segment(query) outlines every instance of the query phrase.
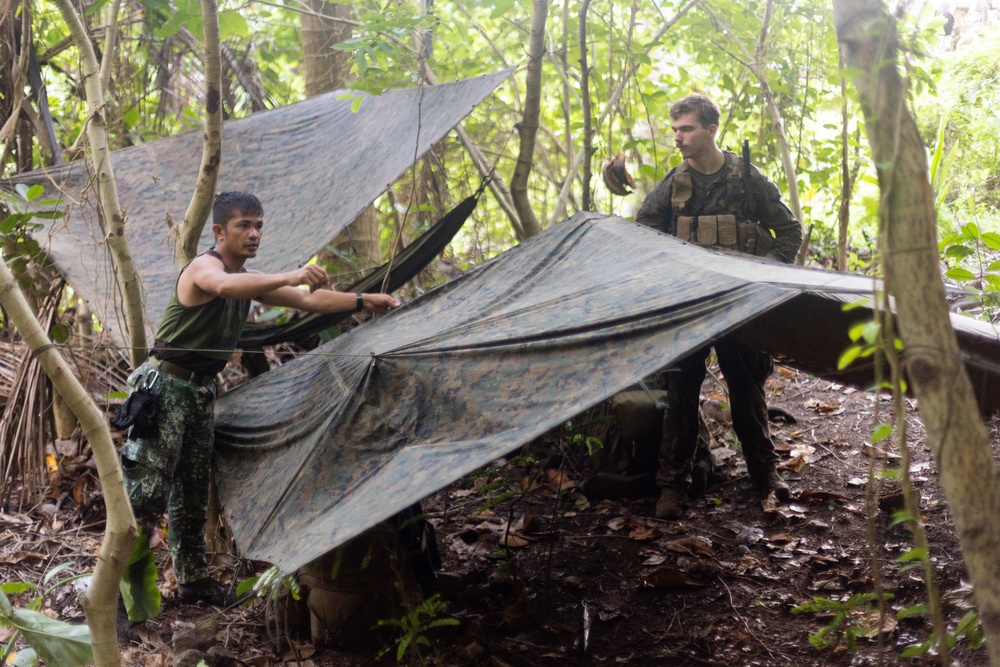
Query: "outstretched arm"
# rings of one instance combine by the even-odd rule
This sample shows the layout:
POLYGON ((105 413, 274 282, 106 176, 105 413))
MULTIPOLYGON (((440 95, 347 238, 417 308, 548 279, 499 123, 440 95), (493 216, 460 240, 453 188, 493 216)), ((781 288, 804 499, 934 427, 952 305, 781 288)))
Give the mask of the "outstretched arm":
POLYGON ((323 268, 313 265, 308 265, 292 271, 270 274, 256 272, 236 273, 227 272, 221 260, 210 255, 201 255, 191 262, 181 274, 178 283, 178 296, 184 305, 191 306, 206 302, 217 296, 227 299, 254 299, 280 288, 293 288, 299 285, 308 286, 311 293, 329 284, 329 277, 323 268))
MULTIPOLYGON (((288 307, 316 313, 333 313, 354 311, 357 303, 356 294, 323 289, 310 292, 292 287, 283 287, 271 291, 258 297, 259 301, 267 305, 288 307)), ((362 295, 365 310, 373 314, 382 313, 400 305, 399 301, 390 295, 377 293, 367 293, 362 295)))

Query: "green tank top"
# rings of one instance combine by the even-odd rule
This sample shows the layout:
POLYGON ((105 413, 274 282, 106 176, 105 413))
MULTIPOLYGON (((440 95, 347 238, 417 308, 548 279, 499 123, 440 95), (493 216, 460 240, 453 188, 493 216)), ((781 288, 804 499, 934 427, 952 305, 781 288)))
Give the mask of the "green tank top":
POLYGON ((245 326, 251 305, 251 299, 236 300, 217 297, 206 303, 191 307, 183 305, 177 297, 177 288, 176 284, 156 333, 156 342, 153 353, 158 359, 171 361, 194 371, 215 373, 222 370, 234 351, 245 326))

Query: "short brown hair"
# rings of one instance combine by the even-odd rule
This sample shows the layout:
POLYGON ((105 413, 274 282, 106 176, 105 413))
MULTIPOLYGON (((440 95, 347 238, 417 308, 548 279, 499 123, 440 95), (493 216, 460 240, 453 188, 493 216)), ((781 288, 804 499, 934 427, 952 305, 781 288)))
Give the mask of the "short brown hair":
POLYGON ((674 120, 688 113, 695 113, 698 120, 706 128, 712 125, 718 126, 720 121, 720 110, 717 104, 707 95, 700 93, 694 93, 675 102, 671 107, 669 112, 672 119, 674 120))

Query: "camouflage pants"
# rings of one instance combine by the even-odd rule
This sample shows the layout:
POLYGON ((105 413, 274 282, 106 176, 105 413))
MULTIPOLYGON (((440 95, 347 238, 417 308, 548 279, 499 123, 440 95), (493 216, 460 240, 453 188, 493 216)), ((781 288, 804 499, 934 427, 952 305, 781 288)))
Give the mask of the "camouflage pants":
MULTIPOLYGON (((759 479, 778 461, 769 432, 764 383, 773 370, 773 363, 768 355, 758 352, 731 338, 724 338, 714 344, 721 372, 726 381, 729 393, 734 431, 741 445, 751 479, 759 479)), ((695 352, 679 363, 679 370, 668 372, 668 392, 660 454, 660 467, 656 477, 658 486, 687 488, 690 481, 692 462, 698 442, 700 391, 706 375, 705 362, 712 347, 705 347, 695 352)))
MULTIPOLYGON (((214 415, 215 385, 198 386, 160 371, 152 386, 160 388, 158 436, 150 438, 129 438, 121 451, 121 463, 127 491, 137 522, 147 537, 152 534, 166 509, 168 513, 168 536, 176 577, 180 583, 190 583, 208 576, 204 533, 206 524, 210 471, 214 439, 214 415)), ((153 367, 147 361, 129 377, 128 388, 131 392, 153 367)))

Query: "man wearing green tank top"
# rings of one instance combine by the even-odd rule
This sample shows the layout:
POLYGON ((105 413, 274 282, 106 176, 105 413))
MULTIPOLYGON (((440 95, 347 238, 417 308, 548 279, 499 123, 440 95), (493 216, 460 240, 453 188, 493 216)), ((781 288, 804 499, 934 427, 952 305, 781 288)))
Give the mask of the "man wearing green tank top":
POLYGON ((180 273, 159 327, 150 357, 128 379, 129 390, 144 384, 159 391, 159 418, 155 437, 129 437, 121 453, 121 463, 130 500, 143 536, 151 535, 166 508, 168 515, 168 535, 180 602, 222 604, 232 598, 225 587, 209 576, 206 560, 205 530, 214 429, 215 379, 231 356, 242 333, 253 299, 264 304, 321 313, 365 310, 376 315, 399 305, 394 297, 384 294, 351 294, 325 289, 331 283, 327 272, 314 264, 287 272, 270 274, 245 270, 244 263, 257 255, 263 231, 263 208, 256 196, 240 192, 219 193, 213 206, 214 247, 191 261, 180 273))

